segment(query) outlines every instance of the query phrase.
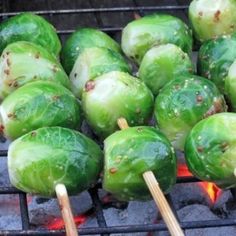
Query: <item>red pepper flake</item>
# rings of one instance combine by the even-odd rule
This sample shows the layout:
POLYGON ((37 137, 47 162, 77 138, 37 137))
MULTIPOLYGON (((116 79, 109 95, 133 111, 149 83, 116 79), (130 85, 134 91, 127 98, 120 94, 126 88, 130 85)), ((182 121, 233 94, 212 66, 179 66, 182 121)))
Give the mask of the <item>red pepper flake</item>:
POLYGON ((220 10, 217 10, 214 15, 214 21, 217 22, 220 20, 220 16, 221 12, 220 10))
POLYGON ((204 147, 198 146, 197 149, 198 152, 203 152, 204 149, 202 148, 204 147))
POLYGON ((198 103, 199 102, 202 102, 203 101, 203 97, 201 95, 197 95, 196 99, 198 103))
POLYGON ((5 127, 1 124, 0 125, 0 133, 2 133, 3 132, 5 127))
POLYGON ((114 168, 110 168, 109 171, 112 175, 113 174, 117 172, 117 168, 113 167, 114 168))
POLYGON ((88 92, 94 89, 95 87, 95 82, 91 80, 87 82, 85 86, 85 91, 88 92))

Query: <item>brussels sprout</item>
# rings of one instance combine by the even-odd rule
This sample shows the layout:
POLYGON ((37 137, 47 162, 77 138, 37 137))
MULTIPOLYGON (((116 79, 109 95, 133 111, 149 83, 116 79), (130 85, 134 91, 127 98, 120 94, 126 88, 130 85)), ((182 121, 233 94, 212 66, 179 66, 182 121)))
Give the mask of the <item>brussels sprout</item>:
POLYGON ((118 129, 117 122, 117 118, 124 117, 132 126, 145 124, 152 114, 153 106, 153 97, 151 91, 147 88, 145 84, 138 79, 129 75, 128 73, 120 72, 109 72, 97 78, 93 81, 89 81, 86 83, 86 87, 82 97, 82 107, 88 122, 96 134, 102 138, 106 137, 118 129))
POLYGON ((211 39, 223 35, 233 33, 236 29, 236 0, 214 0, 214 2, 211 0, 193 0, 189 7, 189 17, 196 39, 202 42, 206 40, 211 39))
POLYGON ((83 51, 78 57, 70 74, 70 78, 73 85, 72 90, 75 95, 81 97, 84 88, 87 81, 92 80, 101 75, 108 72, 112 71, 116 71, 131 72, 131 70, 128 64, 120 54, 116 52, 106 48, 92 47, 94 48, 88 48, 83 51))
POLYGON ((143 173, 149 170, 153 171, 163 191, 168 192, 175 183, 176 181, 176 157, 174 151, 166 137, 154 128, 141 126, 139 127, 134 127, 119 131, 116 132, 107 138, 104 143, 105 161, 103 185, 103 188, 111 193, 120 200, 128 201, 133 200, 147 200, 151 198, 149 191, 142 176, 143 173))
POLYGON ((203 76, 213 81, 221 92, 224 92, 224 80, 228 73, 229 68, 233 62, 236 58, 236 33, 231 36, 223 36, 218 38, 218 39, 206 41, 201 47, 199 52, 198 61, 198 73, 203 76))
POLYGON ((232 111, 236 112, 236 59, 233 64, 230 66, 228 75, 225 80, 225 92, 227 99, 227 101, 230 105, 230 109, 231 107, 232 111))
POLYGON ((112 50, 116 52, 121 52, 121 49, 118 43, 105 33, 96 29, 90 28, 82 28, 73 33, 67 40, 64 45, 62 49, 61 58, 62 64, 65 70, 68 74, 70 73, 78 56, 83 50, 83 49, 93 47, 104 47, 112 50))
POLYGON ((155 115, 159 128, 168 138, 176 149, 183 150, 186 137, 194 125, 201 120, 216 113, 222 112, 227 110, 224 98, 219 92, 216 86, 209 80, 194 75, 182 76, 171 81, 161 90, 155 101, 155 115))
POLYGON ((190 171, 197 177, 202 180, 214 182, 221 188, 227 188, 236 187, 236 168, 235 161, 236 127, 236 113, 220 113, 207 118, 195 125, 188 136, 185 146, 185 152, 187 164, 190 171))
POLYGON ((17 88, 31 81, 40 79, 41 80, 52 80, 61 84, 68 88, 71 88, 70 81, 57 59, 49 53, 42 47, 33 43, 23 41, 19 41, 8 45, 3 52, 0 58, 0 100, 7 96, 17 88))
POLYGON ((80 125, 81 119, 80 105, 72 93, 63 86, 50 81, 36 81, 27 84, 16 90, 6 98, 0 106, 0 113, 1 117, 0 126, 5 136, 11 139, 15 139, 24 134, 35 129, 46 126, 59 126, 71 128, 75 128, 80 125))
POLYGON ((26 192, 37 194, 48 197, 55 196, 54 185, 61 183, 65 185, 69 194, 77 194, 87 189, 97 182, 97 180, 102 167, 102 152, 96 143, 79 132, 65 128, 57 127, 43 127, 24 135, 16 140, 10 145, 8 153, 8 167, 10 180, 12 184, 19 189, 26 192))
POLYGON ((188 55, 181 50, 180 48, 173 44, 167 44, 165 45, 161 45, 153 48, 148 51, 143 58, 138 73, 140 78, 143 80, 153 93, 155 95, 157 95, 159 91, 165 84, 179 75, 193 73, 194 69, 193 65, 188 55))
POLYGON ((154 46, 170 43, 174 44, 180 47, 186 53, 190 54, 192 49, 192 37, 191 33, 186 24, 179 19, 175 17, 170 15, 158 14, 149 15, 139 19, 131 22, 123 29, 122 36, 122 48, 125 54, 139 64, 147 51, 154 46))
POLYGON ((6 20, 0 24, 0 55, 5 47, 9 44, 18 41, 28 41, 33 42, 40 45, 45 48, 50 52, 57 56, 61 49, 61 44, 55 29, 52 25, 43 18, 37 15, 30 13, 24 13, 17 15, 6 20))

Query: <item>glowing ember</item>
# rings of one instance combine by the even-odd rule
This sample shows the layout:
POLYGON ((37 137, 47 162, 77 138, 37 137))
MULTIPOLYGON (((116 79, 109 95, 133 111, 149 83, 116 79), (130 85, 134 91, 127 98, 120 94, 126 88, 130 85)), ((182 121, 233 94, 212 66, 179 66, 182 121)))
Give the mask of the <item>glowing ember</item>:
MULTIPOLYGON (((62 218, 55 218, 53 222, 50 223, 47 227, 47 229, 52 230, 58 230, 63 229, 65 225, 64 226, 64 222, 62 218)), ((82 225, 86 220, 88 216, 84 215, 82 215, 74 217, 74 221, 78 227, 79 226, 82 225)))
POLYGON ((209 197, 214 204, 220 195, 222 191, 222 190, 218 188, 215 184, 208 182, 200 182, 199 185, 208 193, 209 197))
MULTIPOLYGON (((206 191, 208 195, 212 202, 213 203, 217 202, 216 201, 220 195, 222 191, 222 190, 218 188, 215 184, 208 182, 199 182, 198 184, 206 191)), ((179 164, 178 167, 177 176, 179 177, 183 177, 192 176, 191 172, 188 169, 186 165, 187 164, 179 164)))
POLYGON ((179 177, 183 177, 192 176, 191 172, 189 171, 187 166, 185 165, 187 164, 179 164, 178 166, 177 173, 178 178, 179 177))

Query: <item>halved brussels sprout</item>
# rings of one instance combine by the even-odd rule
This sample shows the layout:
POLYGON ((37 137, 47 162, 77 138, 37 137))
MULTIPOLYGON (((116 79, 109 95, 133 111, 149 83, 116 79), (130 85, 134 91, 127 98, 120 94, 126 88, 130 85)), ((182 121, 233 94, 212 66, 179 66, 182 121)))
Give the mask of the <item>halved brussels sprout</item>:
POLYGON ((236 146, 236 113, 219 113, 221 114, 216 114, 201 121, 197 124, 193 128, 188 136, 185 146, 185 154, 188 167, 191 172, 197 177, 202 180, 213 182, 217 184, 221 188, 232 188, 236 187, 236 158, 235 154, 236 146))
POLYGON ((40 45, 55 55, 58 56, 61 49, 61 44, 55 29, 53 26, 42 17, 31 13, 22 13, 12 17, 4 21, 0 25, 0 55, 5 47, 9 44, 18 41, 28 41, 33 42, 40 45))
POLYGON ((91 28, 81 28, 74 32, 67 40, 64 45, 62 49, 61 57, 61 61, 64 68, 69 75, 71 71, 78 56, 83 50, 83 49, 93 47, 104 47, 112 50, 119 53, 121 52, 121 49, 118 43, 105 33, 99 30, 91 28))
POLYGON ((19 87, 29 82, 36 80, 49 80, 57 82, 70 89, 71 89, 71 85, 68 77, 60 64, 54 56, 50 54, 47 50, 40 46, 30 42, 23 41, 19 41, 8 45, 4 50, 0 58, 0 99, 4 98, 19 87))
POLYGON ((234 34, 220 37, 214 40, 210 40, 205 42, 201 47, 199 51, 198 60, 198 73, 203 76, 213 81, 221 92, 224 92, 224 81, 228 73, 229 68, 236 58, 236 33, 234 34))
POLYGON ((102 167, 103 155, 98 145, 90 139, 77 131, 59 127, 44 127, 26 134, 13 142, 10 145, 8 153, 8 167, 10 180, 12 185, 25 192, 42 195, 48 197, 55 196, 55 186, 60 183, 65 185, 69 194, 77 194, 87 189, 97 182, 97 180, 102 167))
POLYGON ((125 118, 131 126, 141 125, 146 123, 152 114, 153 110, 153 97, 151 92, 142 81, 126 73, 117 71, 115 72, 110 72, 96 78, 96 80, 87 82, 85 90, 82 97, 82 106, 85 116, 89 124, 97 135, 103 139, 118 129, 117 123, 117 119, 121 117, 125 118))
POLYGON ((67 89, 61 85, 50 81, 36 81, 27 84, 17 89, 4 100, 0 106, 0 114, 1 118, 0 123, 0 128, 6 137, 11 139, 15 139, 35 129, 46 126, 59 126, 71 128, 75 128, 79 127, 81 120, 81 112, 80 105, 72 93, 67 89))
POLYGON ((210 39, 215 38, 219 36, 233 33, 236 29, 236 0, 214 0, 214 2, 211 0, 193 0, 189 7, 189 17, 194 33, 195 37, 201 42, 210 39))
POLYGON ((98 47, 94 47, 92 48, 88 48, 84 49, 82 53, 78 57, 70 74, 70 79, 72 83, 72 90, 74 94, 78 97, 82 97, 82 92, 84 88, 87 81, 92 80, 101 75, 111 71, 115 71, 132 72, 127 62, 120 54, 116 52, 106 48, 98 47))
POLYGON ((154 173, 159 183, 161 188, 164 192, 168 192, 175 183, 176 181, 176 157, 173 148, 166 137, 154 128, 150 127, 140 126, 125 129, 114 133, 106 139, 104 143, 105 161, 104 171, 103 188, 113 194, 117 198, 124 201, 137 200, 147 200, 151 198, 149 191, 142 176, 143 173, 150 170, 154 173))
POLYGON ((187 74, 194 72, 194 68, 190 58, 187 54, 182 51, 179 47, 173 44, 167 44, 151 48, 144 56, 141 63, 138 74, 141 80, 142 79, 150 89, 154 95, 157 95, 159 91, 166 83, 180 75, 187 74))
POLYGON ((223 95, 221 95, 214 83, 206 79, 192 75, 187 76, 182 76, 169 82, 160 92, 155 101, 155 115, 159 128, 168 138, 176 149, 183 150, 186 138, 186 137, 194 125, 201 120, 213 114, 226 111, 227 107, 223 95))
POLYGON ((153 14, 141 18, 137 20, 131 22, 123 29, 122 34, 122 48, 124 52, 129 58, 133 59, 136 63, 140 64, 143 57, 148 50, 154 46, 170 43, 174 44, 180 47, 186 53, 190 54, 192 50, 192 36, 190 31, 185 23, 178 18, 170 15, 160 14, 153 14))

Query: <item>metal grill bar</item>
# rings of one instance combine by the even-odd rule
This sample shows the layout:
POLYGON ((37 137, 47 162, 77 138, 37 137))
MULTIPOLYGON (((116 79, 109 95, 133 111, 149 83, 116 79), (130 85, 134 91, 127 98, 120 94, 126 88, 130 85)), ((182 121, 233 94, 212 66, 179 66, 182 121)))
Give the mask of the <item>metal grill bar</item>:
MULTIPOLYGON (((180 6, 176 5, 174 6, 147 6, 129 7, 125 7, 97 8, 93 8, 73 9, 54 10, 50 10, 32 11, 31 12, 39 15, 43 15, 54 14, 54 15, 59 14, 67 14, 82 13, 86 13, 111 12, 121 12, 140 11, 154 11, 173 10, 184 10, 188 8, 188 5, 184 5, 180 6)), ((9 16, 13 16, 22 13, 22 11, 17 11, 19 12, 10 12, 0 13, 0 17, 9 16)))
MULTIPOLYGON (((123 233, 148 232, 161 231, 166 231, 167 229, 165 225, 166 224, 153 224, 151 225, 132 225, 122 226, 100 227, 95 227, 79 229, 79 234, 82 235, 86 235, 91 234, 89 235, 100 234, 123 233)), ((213 220, 205 221, 185 222, 181 223, 181 227, 186 230, 186 229, 209 228, 213 227, 234 226, 236 225, 236 220, 230 219, 226 219, 222 220, 213 220)), ((65 235, 65 231, 63 230, 21 230, 14 230, 12 231, 0 231, 0 235, 12 235, 16 236, 21 235, 50 235, 65 235)))
POLYGON ((24 230, 28 230, 29 228, 29 220, 28 211, 27 200, 26 195, 25 193, 21 193, 19 194, 20 206, 21 217, 22 223, 22 229, 24 230))

